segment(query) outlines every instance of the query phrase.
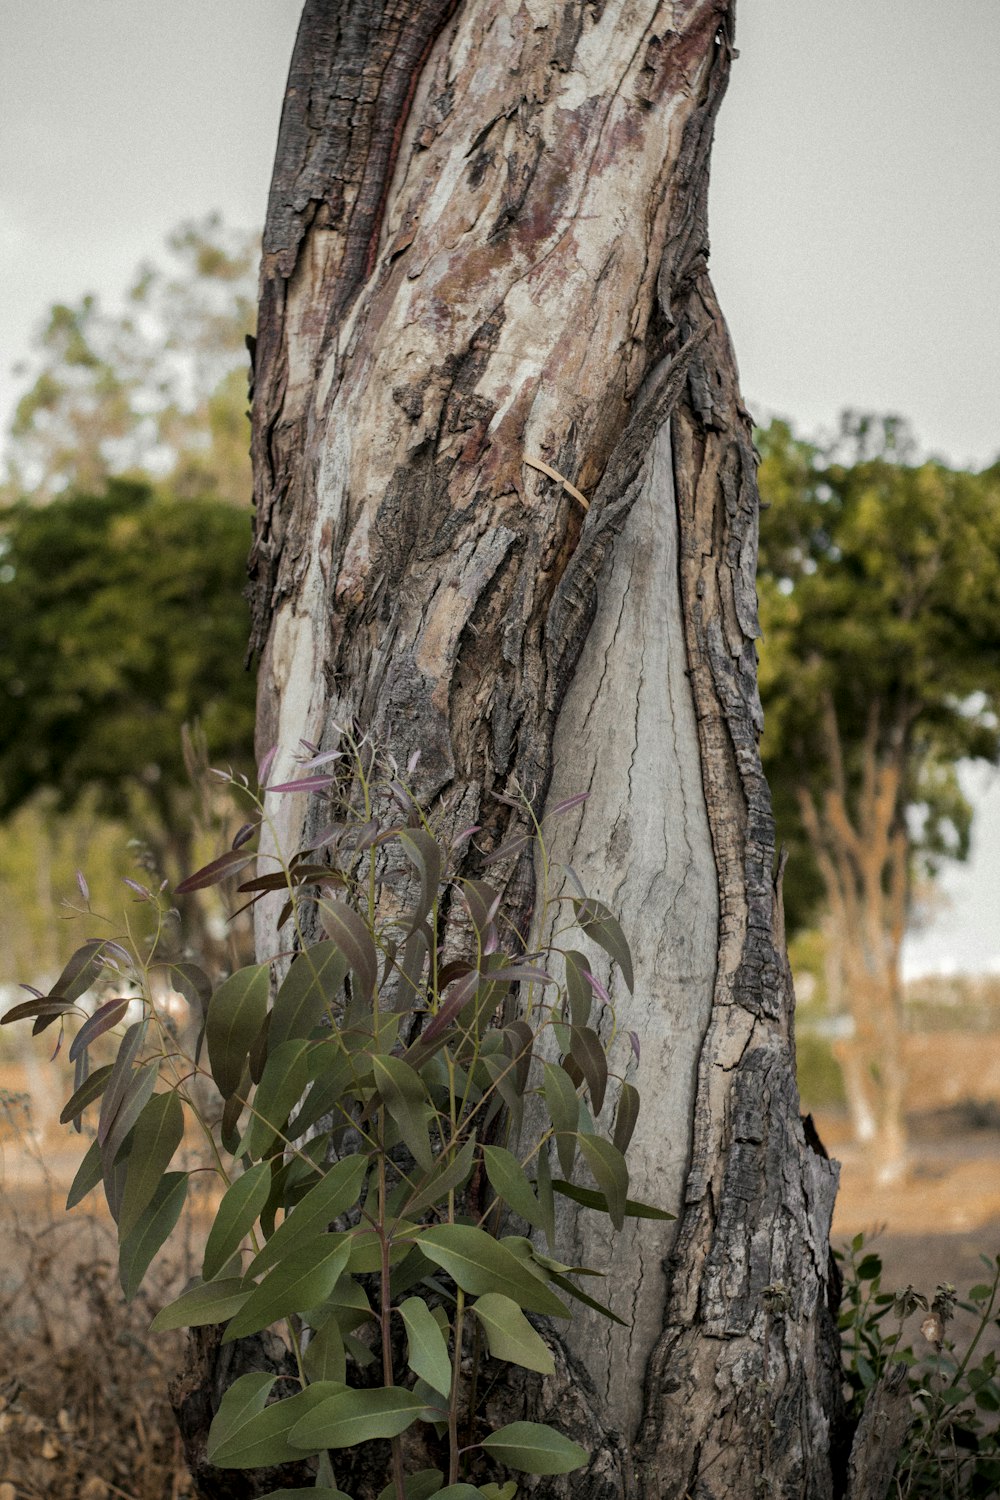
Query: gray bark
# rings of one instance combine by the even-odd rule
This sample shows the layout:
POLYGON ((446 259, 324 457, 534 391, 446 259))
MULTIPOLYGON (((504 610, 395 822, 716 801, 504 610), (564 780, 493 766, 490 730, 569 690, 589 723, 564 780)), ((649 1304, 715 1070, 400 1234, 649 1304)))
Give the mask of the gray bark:
MULTIPOLYGON (((588 1473, 534 1486, 547 1497, 833 1495, 839 1391, 827 1245, 837 1172, 803 1135, 794 1078, 792 1000, 773 865, 773 823, 757 750, 760 716, 755 679, 757 498, 749 418, 740 400, 732 351, 707 273, 706 202, 711 135, 733 56, 731 0, 471 0, 396 7, 384 0, 308 0, 293 61, 265 236, 253 419, 257 533, 253 562, 255 643, 261 649, 259 749, 279 745, 274 777, 292 775, 299 739, 329 746, 337 723, 353 717, 404 760, 421 748, 417 791, 457 825, 481 824, 480 850, 504 840, 515 814, 495 795, 526 787, 540 815, 547 797, 593 785, 595 798, 559 835, 593 890, 621 913, 638 950, 635 1006, 616 993, 621 1027, 641 1032, 644 1108, 632 1153, 638 1189, 680 1213, 675 1237, 654 1227, 605 1247, 573 1220, 563 1230, 593 1260, 612 1255, 612 1298, 637 1316, 621 1339, 580 1321, 559 1353, 558 1375, 497 1393, 498 1414, 557 1416, 594 1454, 588 1473)), ((309 810, 286 797, 273 808, 282 845, 297 848, 309 810)), ((526 915, 533 903, 533 871, 525 859, 506 872, 509 900, 526 915)), ((257 942, 274 952, 274 909, 262 905, 257 942)))

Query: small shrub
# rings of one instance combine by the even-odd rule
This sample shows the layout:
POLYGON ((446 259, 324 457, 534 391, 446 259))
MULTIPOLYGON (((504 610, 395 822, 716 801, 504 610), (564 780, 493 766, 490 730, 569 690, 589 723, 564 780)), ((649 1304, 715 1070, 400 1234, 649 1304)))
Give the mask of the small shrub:
POLYGON ((907 1388, 911 1413, 910 1424, 897 1461, 891 1494, 901 1500, 963 1500, 1000 1494, 1000 1380, 996 1350, 982 1348, 987 1334, 1000 1328, 1000 1257, 981 1257, 988 1276, 959 1301, 953 1286, 942 1283, 930 1300, 911 1286, 894 1292, 882 1291, 882 1261, 859 1233, 844 1251, 835 1251, 844 1275, 840 1322, 851 1416, 859 1420, 866 1401, 891 1365, 902 1363, 909 1369, 907 1388), (956 1347, 951 1331, 956 1306, 972 1316, 975 1327, 963 1349, 956 1347), (920 1319, 916 1347, 908 1330, 920 1319))
MULTIPOLYGON (((31 1019, 34 1033, 80 1021, 68 1049, 77 1071, 64 1122, 98 1111, 97 1131, 69 1192, 70 1207, 101 1185, 118 1229, 120 1283, 131 1300, 181 1215, 192 1175, 174 1164, 187 1128, 196 1123, 224 1192, 207 1240, 200 1276, 155 1318, 154 1330, 224 1325, 223 1343, 282 1325, 298 1375, 243 1374, 224 1393, 208 1437, 208 1458, 220 1468, 254 1469, 313 1459, 319 1487, 336 1496, 336 1452, 373 1440, 392 1444, 384 1500, 475 1494, 507 1500, 517 1488, 503 1473, 564 1474, 587 1463, 586 1451, 548 1425, 518 1422, 490 1431, 482 1397, 504 1362, 546 1375, 554 1372, 545 1319, 569 1317, 572 1299, 613 1316, 576 1278, 602 1273, 552 1258, 559 1197, 611 1218, 672 1216, 628 1197, 627 1149, 639 1109, 639 1092, 622 1076, 639 1040, 619 1036, 609 994, 568 935, 580 929, 632 979, 628 943, 610 910, 587 896, 551 897, 542 829, 536 823, 484 858, 483 868, 538 850, 543 867, 541 929, 553 933, 545 948, 527 952, 497 889, 484 879, 458 879, 453 870, 472 828, 449 839, 427 818, 388 759, 345 733, 340 750, 304 756, 300 776, 269 791, 321 795, 328 821, 309 846, 246 877, 265 812, 262 795, 246 790, 254 810, 229 851, 180 884, 182 894, 237 877, 249 902, 284 896, 279 928, 289 936, 282 956, 237 970, 215 988, 201 969, 106 935, 80 947, 49 994, 36 993, 2 1019, 31 1019), (168 983, 188 997, 199 1018, 193 1048, 157 997, 168 983), (104 980, 112 991, 90 1015, 77 1004, 89 987, 104 980), (410 1449, 433 1460, 407 1472, 410 1449), (419 1445, 401 1441, 422 1423, 419 1445)), ((134 886, 163 931, 169 914, 163 894, 134 886)))

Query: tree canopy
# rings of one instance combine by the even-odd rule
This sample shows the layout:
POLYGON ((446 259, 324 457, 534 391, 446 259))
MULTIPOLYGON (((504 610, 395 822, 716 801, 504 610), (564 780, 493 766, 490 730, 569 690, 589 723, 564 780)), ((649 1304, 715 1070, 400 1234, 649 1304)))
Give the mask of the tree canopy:
POLYGON ((239 667, 248 634, 248 613, 242 598, 249 533, 248 515, 218 501, 159 499, 149 485, 112 480, 104 494, 71 494, 40 507, 22 501, 0 513, 0 608, 6 625, 0 643, 0 817, 9 815, 43 786, 55 788, 65 809, 75 806, 87 788, 97 789, 101 811, 122 816, 137 785, 167 818, 175 791, 187 783, 180 734, 182 724, 200 720, 211 756, 242 766, 248 763, 253 731, 253 682, 239 667))
POLYGON ((794 852, 786 888, 790 921, 805 921, 823 890, 802 828, 800 795, 805 789, 817 800, 842 775, 850 806, 862 796, 866 744, 880 761, 899 756, 903 769, 895 818, 904 825, 911 852, 934 868, 941 857, 966 857, 972 813, 957 780, 956 763, 965 758, 1000 760, 1000 463, 978 474, 956 470, 935 459, 916 461, 913 440, 900 420, 845 414, 837 440, 826 446, 797 437, 789 423, 777 420, 758 434, 763 515, 758 583, 763 633, 759 683, 766 716, 762 755, 774 796, 779 835, 794 852))

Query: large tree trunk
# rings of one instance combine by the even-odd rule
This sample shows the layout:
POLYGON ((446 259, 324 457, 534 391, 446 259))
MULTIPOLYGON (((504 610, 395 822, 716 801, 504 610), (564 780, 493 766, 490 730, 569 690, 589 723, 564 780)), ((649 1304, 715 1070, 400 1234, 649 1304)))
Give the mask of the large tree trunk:
MULTIPOLYGON (((731 0, 420 0, 307 0, 289 80, 265 236, 253 419, 257 520, 253 604, 261 660, 260 749, 277 744, 276 780, 292 774, 299 740, 329 746, 341 721, 356 719, 404 762, 419 747, 416 790, 460 826, 481 824, 481 848, 503 840, 516 813, 496 796, 523 787, 540 814, 548 798, 588 789, 592 799, 560 832, 557 850, 622 917, 636 950, 635 999, 616 993, 619 1026, 640 1033, 643 1109, 629 1158, 638 1190, 681 1214, 676 1227, 645 1223, 609 1245, 583 1220, 560 1226, 576 1254, 613 1267, 611 1299, 632 1325, 614 1336, 581 1319, 560 1351, 560 1376, 508 1395, 519 1411, 553 1409, 595 1452, 588 1475, 541 1482, 545 1496, 831 1496, 839 1390, 827 1247, 837 1171, 803 1134, 794 1077, 791 988, 773 872, 773 823, 757 750, 754 454, 727 333, 707 273, 706 199, 711 135, 733 56, 731 0)), ((296 849, 310 811, 286 796, 272 808, 282 844, 296 849)), ((509 898, 527 914, 533 873, 525 859, 506 871, 509 898)), ((258 944, 275 952, 274 909, 261 908, 258 944)))

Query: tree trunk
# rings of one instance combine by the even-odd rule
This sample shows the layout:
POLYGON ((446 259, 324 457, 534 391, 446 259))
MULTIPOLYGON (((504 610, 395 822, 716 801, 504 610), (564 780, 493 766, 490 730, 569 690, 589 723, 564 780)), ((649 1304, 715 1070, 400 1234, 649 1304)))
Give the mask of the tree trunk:
MULTIPOLYGON (((619 1028, 640 1034, 642 1110, 629 1160, 637 1190, 680 1214, 676 1227, 647 1222, 609 1244, 583 1219, 560 1225, 574 1253, 611 1268, 610 1295, 628 1330, 574 1320, 552 1381, 534 1378, 501 1398, 518 1416, 550 1411, 594 1452, 588 1474, 540 1481, 545 1497, 834 1495, 840 1382, 827 1249, 837 1170, 803 1135, 794 1076, 793 999, 773 867, 773 822, 757 749, 761 718, 755 680, 757 498, 750 421, 741 403, 729 340, 707 273, 706 199, 712 130, 733 57, 731 0, 421 0, 307 0, 286 96, 265 236, 253 411, 257 521, 252 598, 260 666, 259 749, 278 745, 274 779, 291 777, 300 739, 328 748, 340 722, 356 720, 403 762, 420 748, 415 790, 458 827, 480 824, 480 850, 503 841, 517 815, 506 798, 523 788, 538 814, 564 793, 590 790, 591 801, 557 833, 556 850, 622 918, 636 951, 635 998, 615 992, 619 1028)), ((313 812, 290 796, 271 807, 280 843, 294 851, 313 812)), ((526 856, 505 871, 508 899, 528 914, 534 876, 526 856)), ((261 906, 258 947, 275 952, 274 908, 261 906)))

